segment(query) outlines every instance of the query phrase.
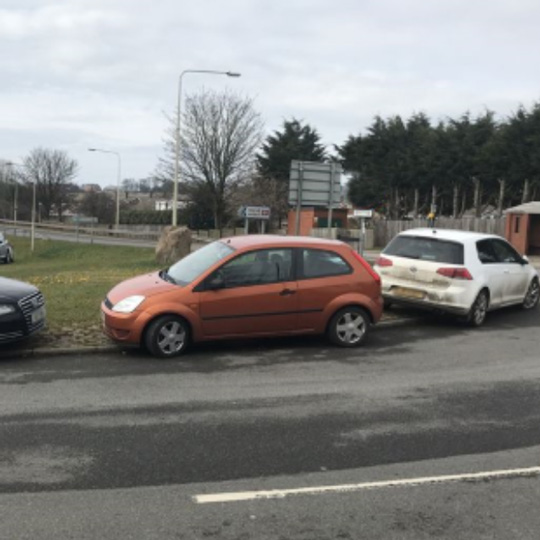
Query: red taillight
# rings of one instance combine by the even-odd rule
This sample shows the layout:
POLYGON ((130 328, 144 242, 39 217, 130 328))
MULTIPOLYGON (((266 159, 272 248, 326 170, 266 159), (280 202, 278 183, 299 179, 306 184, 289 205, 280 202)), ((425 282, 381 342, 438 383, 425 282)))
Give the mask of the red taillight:
POLYGON ((362 265, 378 284, 380 285, 381 281, 381 280, 380 276, 376 273, 368 262, 359 254, 355 251, 351 250, 354 256, 362 265))
POLYGON ((437 273, 448 278, 454 279, 471 280, 473 279, 471 274, 467 269, 462 267, 460 268, 455 268, 450 267, 446 268, 438 268, 437 273))
POLYGON ((384 257, 380 256, 376 261, 375 264, 381 267, 386 267, 393 266, 393 261, 384 257))

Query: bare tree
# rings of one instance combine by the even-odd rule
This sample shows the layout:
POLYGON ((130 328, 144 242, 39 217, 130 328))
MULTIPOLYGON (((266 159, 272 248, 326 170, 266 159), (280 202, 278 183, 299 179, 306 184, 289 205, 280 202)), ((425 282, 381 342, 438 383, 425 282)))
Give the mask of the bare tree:
MULTIPOLYGON (((208 201, 214 217, 214 227, 222 228, 228 210, 227 203, 230 192, 237 185, 250 179, 254 169, 255 151, 262 142, 263 126, 260 114, 255 111, 252 100, 230 93, 203 92, 186 99, 185 111, 182 118, 181 141, 181 181, 207 187, 208 201)), ((170 178, 171 164, 174 157, 174 122, 165 142, 167 157, 161 160, 160 167, 163 175, 170 178)), ((186 191, 180 188, 179 193, 186 191)))
POLYGON ((69 184, 76 175, 78 167, 77 162, 69 157, 65 151, 40 148, 34 148, 23 161, 25 172, 24 176, 27 183, 36 183, 37 197, 42 206, 44 217, 48 219, 54 206, 60 219, 69 199, 69 184))

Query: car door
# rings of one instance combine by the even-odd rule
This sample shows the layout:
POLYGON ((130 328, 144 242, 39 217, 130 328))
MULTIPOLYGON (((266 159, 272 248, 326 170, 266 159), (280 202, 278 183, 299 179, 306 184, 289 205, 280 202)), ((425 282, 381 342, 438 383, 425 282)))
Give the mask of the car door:
POLYGON ((298 260, 298 306, 299 314, 298 327, 304 331, 312 331, 320 327, 321 320, 325 308, 333 299, 351 291, 350 280, 346 278, 354 273, 352 267, 336 252, 328 250, 303 248, 300 252, 300 256, 298 260))
POLYGON ((511 245, 502 239, 492 239, 493 247, 503 272, 503 277, 504 281, 502 297, 502 303, 507 304, 520 303, 525 296, 528 285, 528 270, 523 263, 523 259, 511 245))
POLYGON ((483 267, 481 267, 484 280, 488 287, 490 292, 490 303, 493 308, 504 303, 505 273, 506 268, 500 260, 493 245, 494 239, 489 239, 478 241, 476 245, 479 260, 483 267))
POLYGON ((223 265, 208 278, 206 288, 200 294, 200 310, 203 332, 206 337, 216 337, 274 334, 294 332, 297 328, 297 285, 293 274, 292 249, 264 249, 242 254, 223 265), (221 286, 217 289, 210 291, 211 284, 216 278, 221 286))

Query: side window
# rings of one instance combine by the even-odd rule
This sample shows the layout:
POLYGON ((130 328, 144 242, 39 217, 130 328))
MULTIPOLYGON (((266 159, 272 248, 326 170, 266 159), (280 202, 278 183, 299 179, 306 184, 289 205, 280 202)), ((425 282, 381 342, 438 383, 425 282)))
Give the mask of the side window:
POLYGON ((246 253, 237 257, 223 266, 217 271, 219 276, 223 279, 226 288, 249 286, 265 284, 291 280, 292 270, 292 249, 272 249, 270 250, 262 250, 246 253))
POLYGON ((522 263, 522 258, 514 249, 511 245, 501 240, 493 240, 492 242, 495 253, 499 262, 504 263, 522 263))
POLYGON ((477 243, 477 249, 479 261, 483 264, 490 264, 497 263, 498 259, 493 247, 491 240, 482 240, 477 243))
POLYGON ((335 252, 311 249, 303 249, 303 278, 312 278, 350 274, 352 270, 348 263, 339 255, 335 252))

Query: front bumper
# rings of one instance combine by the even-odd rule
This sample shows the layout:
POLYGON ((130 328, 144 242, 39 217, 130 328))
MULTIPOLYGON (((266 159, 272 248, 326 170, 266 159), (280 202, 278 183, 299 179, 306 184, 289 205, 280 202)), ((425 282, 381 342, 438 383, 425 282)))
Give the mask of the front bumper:
POLYGON ((45 327, 46 321, 46 314, 45 301, 43 296, 39 291, 22 299, 13 305, 16 312, 0 317, 0 344, 12 342, 27 338, 39 332, 45 327))
POLYGON ((120 313, 112 311, 104 300, 101 305, 101 315, 102 329, 105 335, 116 342, 128 346, 139 346, 140 344, 143 330, 148 318, 143 312, 137 310, 131 313, 120 313))

